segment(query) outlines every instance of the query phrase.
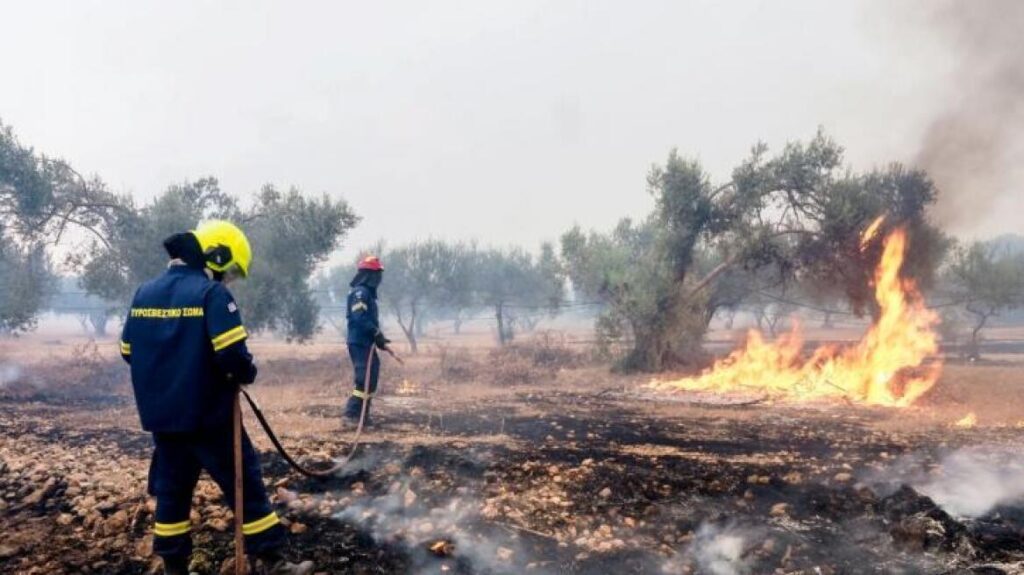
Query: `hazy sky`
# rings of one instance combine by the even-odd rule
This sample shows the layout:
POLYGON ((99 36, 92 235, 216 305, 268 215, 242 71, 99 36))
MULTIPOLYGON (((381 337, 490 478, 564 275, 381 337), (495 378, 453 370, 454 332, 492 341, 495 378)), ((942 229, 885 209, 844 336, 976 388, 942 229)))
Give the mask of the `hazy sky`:
MULTIPOLYGON (((575 224, 606 229, 622 216, 644 214, 651 206, 643 177, 673 147, 701 159, 716 179, 723 179, 757 139, 777 148, 788 140, 810 138, 820 124, 848 149, 848 161, 857 168, 914 157, 930 117, 956 94, 954 49, 916 25, 901 31, 907 11, 890 14, 887 2, 786 1, 630 2, 139 2, 2 2, 0 116, 27 143, 46 153, 65 157, 81 171, 98 174, 115 189, 148 198, 172 183, 214 174, 231 193, 245 194, 266 182, 344 197, 364 219, 345 248, 384 238, 391 244, 429 236, 534 246, 575 224)), ((1023 231, 1018 210, 1024 195, 1020 178, 999 203, 957 229, 968 234, 1023 231)))

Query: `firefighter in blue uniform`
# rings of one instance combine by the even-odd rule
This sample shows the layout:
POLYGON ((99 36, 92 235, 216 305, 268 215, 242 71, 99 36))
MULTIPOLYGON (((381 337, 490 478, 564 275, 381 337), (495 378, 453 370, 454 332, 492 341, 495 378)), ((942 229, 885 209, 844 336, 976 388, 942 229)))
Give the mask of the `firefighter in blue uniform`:
MULTIPOLYGON (((233 223, 210 220, 191 232, 172 235, 163 243, 171 259, 166 273, 140 286, 134 296, 120 343, 122 357, 130 364, 132 384, 143 429, 153 434, 154 447, 149 476, 148 492, 156 498, 154 552, 163 558, 165 574, 187 574, 192 547, 190 517, 192 494, 203 468, 221 488, 229 507, 234 497, 232 412, 238 385, 253 383, 258 372, 246 345, 247 334, 237 306, 225 284, 248 273, 252 254, 246 237, 233 223)), ((291 564, 280 555, 287 536, 265 492, 258 455, 243 431, 243 529, 247 551, 255 557, 258 571, 277 574, 311 574, 313 563, 291 564)))
POLYGON ((373 395, 377 389, 380 365, 377 349, 387 349, 390 342, 381 332, 377 299, 377 289, 382 280, 383 266, 376 256, 367 256, 358 263, 356 276, 350 283, 350 290, 347 300, 347 344, 354 371, 354 388, 345 408, 345 419, 351 424, 356 424, 360 417, 364 402, 366 402, 366 417, 363 425, 369 425, 369 411, 373 395), (364 389, 366 384, 367 369, 370 370, 369 389, 364 389))

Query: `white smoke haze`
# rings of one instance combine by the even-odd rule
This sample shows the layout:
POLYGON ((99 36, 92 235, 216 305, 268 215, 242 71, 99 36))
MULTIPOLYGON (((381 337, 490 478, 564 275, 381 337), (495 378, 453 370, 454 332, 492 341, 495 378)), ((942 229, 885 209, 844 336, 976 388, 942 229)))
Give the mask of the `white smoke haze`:
POLYGON ((344 464, 333 476, 337 478, 345 478, 354 477, 363 472, 368 472, 380 467, 385 460, 385 454, 375 451, 371 452, 364 449, 360 449, 351 460, 346 460, 348 452, 339 457, 331 459, 332 465, 344 464))
POLYGON ((974 446, 955 450, 934 461, 920 454, 910 454, 898 460, 893 464, 865 478, 865 482, 883 496, 890 494, 903 484, 908 485, 920 493, 929 497, 940 507, 952 516, 963 518, 974 518, 986 515, 1001 505, 1024 505, 1024 451, 1002 447, 984 446, 974 446))
POLYGON ((753 572, 752 558, 749 553, 751 542, 760 540, 759 532, 751 528, 739 527, 731 524, 719 525, 704 523, 697 530, 692 541, 680 555, 668 561, 662 568, 663 573, 679 573, 688 564, 689 568, 696 567, 696 573, 711 575, 743 575, 753 572))
MULTIPOLYGON (((416 483, 412 478, 403 478, 395 481, 384 495, 361 497, 352 502, 342 511, 332 517, 337 520, 348 522, 370 533, 374 540, 382 543, 403 545, 409 550, 413 563, 413 573, 434 573, 438 571, 439 560, 426 552, 430 545, 443 541, 453 544, 452 558, 470 563, 477 572, 515 573, 522 571, 518 566, 528 563, 529 556, 522 546, 510 536, 506 537, 487 535, 475 527, 483 524, 480 514, 481 501, 470 496, 455 496, 428 506, 419 498, 414 487, 416 483)), ((544 569, 530 568, 531 573, 545 574, 544 569)))
POLYGON ((0 389, 4 389, 10 384, 21 379, 22 379, 22 369, 18 364, 3 362, 5 363, 0 363, 0 389))
POLYGON ((1024 505, 1024 461, 1021 453, 981 448, 967 448, 955 452, 942 459, 932 478, 913 486, 917 491, 928 496, 947 512, 954 516, 972 518, 986 515, 999 505, 1024 505))

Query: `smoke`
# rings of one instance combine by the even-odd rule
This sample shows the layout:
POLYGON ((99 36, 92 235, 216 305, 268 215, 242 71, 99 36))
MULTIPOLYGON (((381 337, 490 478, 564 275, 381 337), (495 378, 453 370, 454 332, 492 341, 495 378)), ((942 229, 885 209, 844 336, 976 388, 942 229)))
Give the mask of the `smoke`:
POLYGON ((1024 466, 1019 453, 978 448, 959 450, 943 458, 933 477, 915 486, 919 492, 930 497, 949 514, 960 517, 978 517, 986 515, 998 506, 1012 504, 1024 504, 1024 466))
POLYGON ((926 128, 913 164, 928 171, 940 190, 939 200, 933 213, 940 224, 960 228, 992 208, 995 201, 1004 193, 1024 194, 1024 50, 1024 3, 1017 0, 993 0, 974 2, 948 0, 944 2, 914 3, 912 9, 924 27, 950 49, 952 81, 944 102, 926 128))
POLYGON ((733 527, 719 528, 705 523, 698 530, 692 545, 692 550, 701 572, 706 572, 712 575, 738 575, 749 572, 750 567, 744 559, 747 537, 733 527))
POLYGON ((12 383, 20 381, 22 378, 23 373, 21 367, 16 364, 3 362, 5 363, 0 363, 0 390, 4 389, 12 383))
MULTIPOLYGON (((415 479, 403 478, 393 483, 386 494, 376 496, 368 495, 355 500, 332 518, 353 524, 366 531, 378 542, 401 545, 408 549, 413 562, 412 573, 438 573, 440 556, 472 566, 474 572, 515 573, 522 572, 531 555, 510 535, 485 529, 480 517, 481 501, 468 496, 454 496, 440 501, 426 502, 417 495, 415 479), (430 548, 436 545, 442 550, 431 553, 430 548)), ((543 575, 546 571, 533 567, 529 572, 543 575)))
POLYGON ((912 454, 900 459, 892 465, 865 479, 879 494, 886 495, 894 491, 901 485, 909 485, 918 492, 929 497, 946 512, 955 517, 970 518, 985 516, 999 506, 1024 504, 1024 460, 1021 452, 1002 448, 977 446, 957 450, 947 454, 935 461, 920 454, 912 454))
POLYGON ((763 533, 749 528, 743 528, 732 524, 722 525, 703 523, 696 532, 693 539, 683 552, 665 562, 660 570, 664 573, 694 572, 711 575, 744 575, 753 571, 753 557, 751 553, 751 541, 763 540, 763 533))

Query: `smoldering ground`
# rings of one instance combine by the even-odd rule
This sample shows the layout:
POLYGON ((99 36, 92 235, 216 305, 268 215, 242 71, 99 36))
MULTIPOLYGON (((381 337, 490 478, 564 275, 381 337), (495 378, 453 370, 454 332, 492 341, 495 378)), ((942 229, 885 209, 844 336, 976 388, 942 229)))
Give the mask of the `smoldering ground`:
POLYGON ((865 481, 883 493, 891 493, 905 484, 931 499, 950 515, 967 519, 982 517, 1001 507, 1024 507, 1024 451, 1000 446, 972 446, 945 452, 935 459, 921 454, 911 454, 901 459, 891 466, 867 475, 865 481))
MULTIPOLYGON (((266 480, 278 511, 292 531, 292 557, 314 560, 323 572, 361 574, 447 572, 458 573, 719 573, 806 572, 942 573, 995 564, 1003 574, 1024 557, 1020 536, 1024 523, 1008 495, 979 518, 959 518, 931 500, 960 479, 937 482, 939 468, 964 444, 1012 445, 1022 433, 1012 425, 962 430, 943 425, 914 432, 890 431, 888 427, 906 420, 908 412, 846 408, 751 407, 662 405, 598 391, 625 383, 587 368, 560 372, 557 390, 548 383, 488 388, 486 395, 447 394, 444 433, 425 428, 427 416, 416 401, 380 402, 376 427, 344 473, 323 482, 294 475, 256 428, 249 431, 261 449, 266 480), (864 479, 863 469, 892 468, 906 459, 906 474, 891 474, 893 489, 882 489, 864 479)), ((0 399, 0 497, 6 505, 8 559, 0 558, 0 568, 27 573, 29 565, 43 565, 48 573, 104 572, 139 575, 151 567, 151 513, 144 494, 150 438, 137 431, 131 407, 92 403, 0 399)), ((298 376, 260 390, 264 410, 291 454, 314 468, 349 452, 351 435, 337 432, 337 418, 344 398, 331 398, 317 370, 298 376), (308 409, 313 396, 323 405, 308 409)), ((210 573, 231 555, 230 513, 216 487, 206 480, 197 494, 195 536, 210 573)), ((1003 460, 969 457, 967 469, 985 468, 1006 484, 1017 475, 998 475, 1003 460)))

